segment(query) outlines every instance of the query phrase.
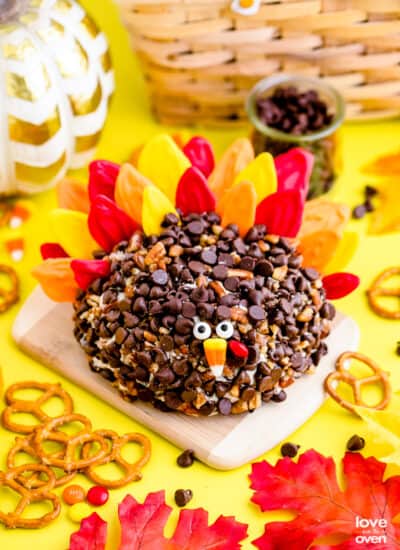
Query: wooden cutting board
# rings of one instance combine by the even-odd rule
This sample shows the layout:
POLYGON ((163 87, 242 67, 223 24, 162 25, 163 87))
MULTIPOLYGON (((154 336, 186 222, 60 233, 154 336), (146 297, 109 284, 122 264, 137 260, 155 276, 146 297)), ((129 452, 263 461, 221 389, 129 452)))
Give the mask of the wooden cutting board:
POLYGON ((329 352, 323 359, 314 375, 306 375, 288 388, 288 399, 281 403, 267 403, 251 414, 228 417, 190 417, 176 413, 163 413, 144 403, 129 403, 123 400, 109 382, 89 369, 85 355, 73 337, 72 308, 70 304, 56 304, 48 299, 38 287, 30 296, 20 311, 13 328, 13 337, 22 350, 44 364, 102 399, 127 415, 156 432, 183 449, 192 448, 200 460, 215 468, 226 470, 238 467, 256 458, 286 438, 318 410, 326 396, 323 390, 323 380, 334 367, 335 360, 341 352, 357 348, 359 337, 358 327, 352 319, 339 313, 336 318, 333 330, 328 340, 329 352))

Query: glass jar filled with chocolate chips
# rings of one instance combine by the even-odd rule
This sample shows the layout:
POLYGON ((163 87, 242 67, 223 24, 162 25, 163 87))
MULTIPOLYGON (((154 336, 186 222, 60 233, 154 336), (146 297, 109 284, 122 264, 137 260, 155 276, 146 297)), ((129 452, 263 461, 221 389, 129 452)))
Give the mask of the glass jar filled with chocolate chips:
POLYGON ((259 82, 250 93, 247 103, 247 111, 253 126, 252 139, 256 154, 267 151, 276 156, 295 147, 303 147, 314 154, 314 166, 311 178, 308 198, 314 198, 328 191, 332 186, 339 167, 338 147, 339 143, 337 130, 343 122, 345 110, 344 100, 338 92, 320 79, 280 75, 267 78, 259 82))

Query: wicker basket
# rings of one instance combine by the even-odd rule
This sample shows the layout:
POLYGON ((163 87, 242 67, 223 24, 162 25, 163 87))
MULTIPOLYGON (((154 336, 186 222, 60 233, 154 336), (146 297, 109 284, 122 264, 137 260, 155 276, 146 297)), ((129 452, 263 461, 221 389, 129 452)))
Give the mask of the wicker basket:
POLYGON ((240 15, 231 10, 231 0, 118 0, 123 18, 131 34, 133 46, 140 57, 148 84, 155 114, 163 123, 184 124, 203 123, 217 126, 243 123, 246 119, 244 101, 249 89, 260 79, 273 73, 282 72, 322 77, 341 90, 347 102, 348 118, 376 118, 397 116, 400 112, 400 0, 262 0, 257 15, 250 16, 240 15))

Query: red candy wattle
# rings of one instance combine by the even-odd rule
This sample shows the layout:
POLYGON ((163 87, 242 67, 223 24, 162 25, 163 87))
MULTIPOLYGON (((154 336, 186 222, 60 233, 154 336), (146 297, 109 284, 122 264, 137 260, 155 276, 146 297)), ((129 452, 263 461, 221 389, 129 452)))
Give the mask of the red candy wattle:
POLYGON ((293 238, 297 236, 301 226, 305 200, 300 191, 296 190, 286 190, 288 191, 277 192, 268 196, 257 206, 255 223, 265 225, 269 233, 280 236, 293 238))
POLYGON ((246 345, 238 341, 234 340, 230 340, 228 345, 229 349, 232 353, 234 355, 239 358, 243 358, 243 359, 247 358, 249 353, 248 349, 246 345))
POLYGON ((108 261, 100 260, 73 260, 71 263, 71 267, 74 273, 75 279, 79 287, 83 290, 87 290, 91 283, 99 278, 108 276, 110 272, 110 264, 108 261))
POLYGON ((112 162, 104 160, 95 160, 89 166, 89 183, 88 188, 90 201, 92 201, 99 195, 104 195, 113 200, 114 200, 115 185, 118 174, 119 174, 120 166, 112 162))
POLYGON ((207 140, 202 137, 196 136, 191 139, 183 148, 183 152, 189 159, 194 167, 198 168, 203 173, 206 178, 210 175, 214 168, 215 164, 215 160, 213 150, 211 144, 207 140))
POLYGON ((57 243, 43 243, 40 248, 41 255, 43 260, 61 258, 66 258, 70 256, 67 253, 62 247, 62 246, 57 243))
POLYGON ((350 273, 340 272, 338 273, 334 273, 323 277, 322 281, 326 294, 326 298, 329 300, 333 300, 342 298, 348 295, 352 292, 359 286, 360 282, 359 277, 350 273))
POLYGON ((98 195, 92 203, 88 219, 88 224, 90 232, 95 241, 107 252, 110 252, 114 246, 122 241, 130 239, 135 231, 141 227, 109 198, 103 195, 98 195))
POLYGON ((102 506, 108 501, 109 497, 109 492, 106 487, 98 486, 94 486, 89 489, 87 496, 87 500, 91 505, 98 506, 102 506))
POLYGON ((192 166, 185 171, 179 182, 176 194, 176 207, 182 211, 183 215, 187 215, 191 213, 196 213, 201 214, 207 212, 215 211, 216 202, 215 197, 209 188, 205 177, 201 171, 196 167, 192 166))

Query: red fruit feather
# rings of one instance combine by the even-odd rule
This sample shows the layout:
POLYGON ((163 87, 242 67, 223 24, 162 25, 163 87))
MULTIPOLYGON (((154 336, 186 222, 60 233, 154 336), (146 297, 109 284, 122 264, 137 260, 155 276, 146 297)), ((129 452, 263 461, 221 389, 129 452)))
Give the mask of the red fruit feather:
POLYGON ((99 195, 104 195, 114 201, 114 197, 116 180, 119 173, 120 167, 119 165, 109 161, 103 160, 95 160, 89 164, 89 180, 88 191, 90 200, 92 201, 99 195))
POLYGON ((297 190, 301 192, 303 198, 305 199, 307 195, 309 187, 309 183, 314 163, 314 156, 308 151, 301 148, 293 148, 287 152, 277 156, 274 160, 278 181, 278 192, 290 190, 297 190))
POLYGON ((257 206, 255 224, 264 224, 267 228, 268 233, 286 237, 296 237, 300 229, 304 207, 304 198, 299 190, 289 190, 275 193, 268 196, 257 206))
POLYGON ((79 531, 72 534, 70 538, 70 543, 69 550, 105 550, 107 535, 107 524, 97 513, 93 513, 92 515, 82 520, 79 531))
MULTIPOLYGON (((386 465, 372 457, 366 458, 356 453, 346 453, 343 463, 346 489, 344 491, 338 486, 335 463, 332 458, 325 458, 313 449, 301 455, 297 464, 288 458, 280 459, 274 467, 265 461, 252 465, 251 486, 255 491, 252 500, 264 510, 290 510, 298 513, 297 517, 291 521, 273 522, 267 524, 263 535, 252 543, 260 550, 306 550, 322 537, 339 536, 343 542, 339 546, 326 544, 313 547, 322 550, 354 550, 358 548, 369 548, 368 545, 357 544, 357 537, 368 537, 372 527, 366 528, 356 524, 356 517, 372 520, 385 520, 386 528, 380 527, 377 521, 375 534, 386 537, 385 545, 380 550, 398 550, 400 546, 400 524, 392 522, 400 512, 400 476, 391 477, 383 481, 386 465)), ((376 544, 370 548, 380 548, 376 544)))
POLYGON ((89 230, 93 238, 106 252, 110 252, 116 244, 131 237, 136 230, 141 227, 121 209, 109 198, 103 195, 98 195, 92 203, 88 219, 89 230))
POLYGON ((40 248, 41 255, 43 260, 59 258, 65 258, 69 257, 65 250, 57 243, 43 243, 40 248))
POLYGON ((335 273, 325 276, 322 280, 324 289, 325 289, 327 299, 332 300, 339 299, 344 297, 348 295, 352 292, 359 286, 360 282, 359 277, 350 273, 341 272, 335 273))
POLYGON ((184 215, 191 213, 197 213, 201 214, 206 212, 215 211, 216 199, 212 192, 209 188, 205 177, 199 169, 195 167, 190 167, 183 174, 179 182, 176 194, 176 207, 180 209, 184 215))
POLYGON ((191 139, 183 148, 183 152, 191 162, 193 166, 199 169, 207 179, 215 167, 215 159, 213 150, 211 144, 207 140, 202 137, 196 136, 191 139))
POLYGON ((71 263, 71 267, 74 273, 75 279, 78 285, 82 290, 86 290, 96 279, 107 276, 110 272, 110 262, 103 260, 73 260, 71 263))

